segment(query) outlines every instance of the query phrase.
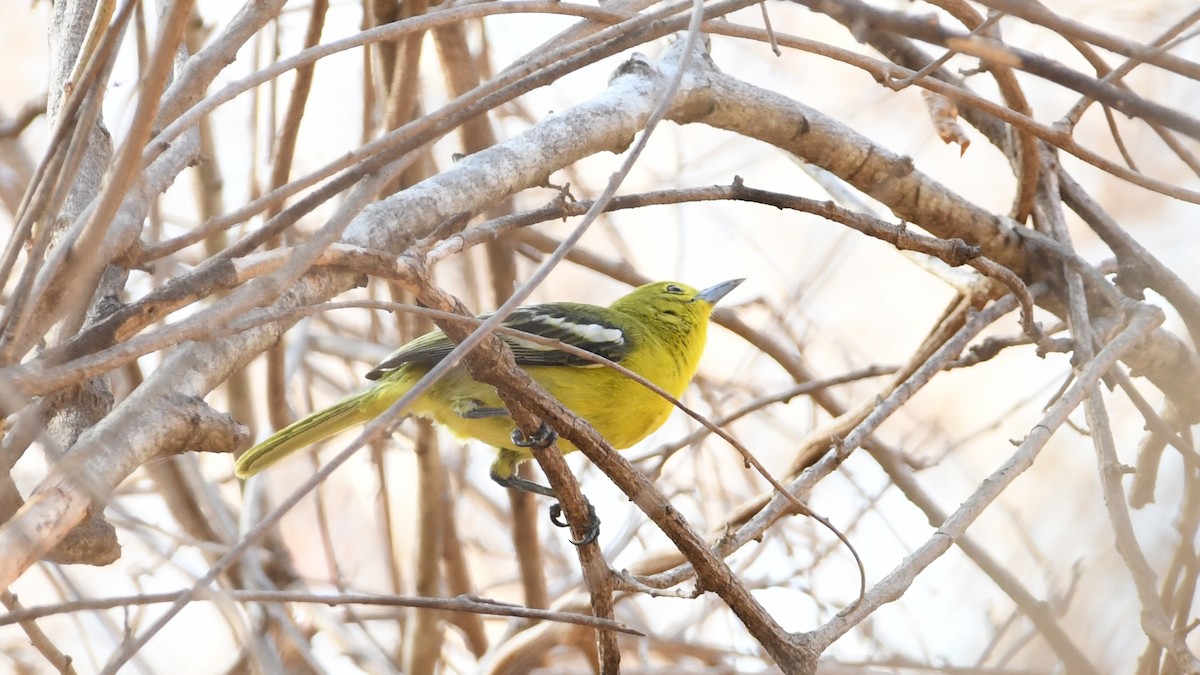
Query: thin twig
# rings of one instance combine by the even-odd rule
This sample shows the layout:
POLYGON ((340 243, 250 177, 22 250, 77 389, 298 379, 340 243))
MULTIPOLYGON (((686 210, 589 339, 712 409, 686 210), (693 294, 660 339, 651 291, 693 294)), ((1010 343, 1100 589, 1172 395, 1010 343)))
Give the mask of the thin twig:
MULTIPOLYGON (((596 627, 636 636, 644 635, 620 622, 598 618, 591 615, 524 607, 475 597, 437 598, 413 596, 345 593, 327 594, 281 591, 227 590, 219 592, 223 597, 239 602, 285 603, 311 603, 331 606, 350 605, 420 608, 498 616, 518 617, 596 627)), ((0 626, 68 613, 172 602, 185 590, 109 598, 93 598, 54 605, 16 609, 0 616, 0 626)), ((205 594, 200 594, 198 600, 209 599, 205 594)))

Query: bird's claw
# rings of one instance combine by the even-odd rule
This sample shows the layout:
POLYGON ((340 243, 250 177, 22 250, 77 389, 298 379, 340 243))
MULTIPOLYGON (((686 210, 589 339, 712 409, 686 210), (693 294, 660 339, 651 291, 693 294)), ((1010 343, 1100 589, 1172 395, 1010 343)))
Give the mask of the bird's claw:
MULTIPOLYGON (((550 447, 558 438, 557 433, 543 421, 535 433, 527 436, 518 428, 513 430, 510 437, 513 444, 518 447, 544 449, 550 447)), ((577 546, 582 546, 592 543, 599 537, 600 521, 591 503, 584 501, 587 505, 589 518, 584 530, 583 536, 579 539, 570 539, 571 543, 577 546)), ((548 508, 551 522, 556 526, 566 528, 571 525, 563 517, 561 504, 556 502, 548 508)))
POLYGON ((555 526, 564 528, 569 527, 569 523, 566 521, 561 519, 562 513, 562 508, 560 503, 556 502, 549 507, 549 517, 551 521, 555 526))
MULTIPOLYGON (((585 529, 584 535, 579 539, 571 539, 568 541, 577 546, 583 546, 594 542, 598 537, 600 530, 600 521, 597 515, 594 507, 590 502, 586 502, 588 509, 589 519, 585 529)), ((562 509, 561 504, 557 502, 549 507, 549 514, 551 522, 556 526, 565 528, 570 526, 568 522, 561 519, 562 513, 562 509)))
POLYGON ((544 422, 542 422, 536 432, 531 435, 527 436, 518 428, 513 430, 510 437, 515 446, 525 448, 534 448, 545 449, 552 445, 557 439, 557 433, 544 422))

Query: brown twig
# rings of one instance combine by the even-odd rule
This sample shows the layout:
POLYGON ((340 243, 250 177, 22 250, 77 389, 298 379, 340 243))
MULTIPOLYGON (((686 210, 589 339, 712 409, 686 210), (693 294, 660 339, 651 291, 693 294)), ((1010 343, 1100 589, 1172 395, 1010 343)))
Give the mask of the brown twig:
MULTIPOLYGON (((878 30, 901 34, 1006 66, 1022 70, 1093 98, 1126 114, 1176 130, 1195 138, 1200 138, 1200 120, 1180 111, 1154 102, 1108 83, 1080 73, 1046 57, 993 40, 987 40, 955 32, 925 18, 878 8, 856 0, 794 0, 825 14, 851 16, 850 21, 865 31, 878 30)), ((1102 40, 1103 46, 1128 47, 1123 53, 1134 55, 1194 79, 1200 79, 1200 65, 1171 55, 1117 40, 1102 40)), ((1027 13, 1034 3, 994 0, 982 4, 1019 16, 1027 13)))
MULTIPOLYGON (((1006 106, 998 104, 974 93, 960 85, 932 78, 917 80, 916 85, 947 97, 959 105, 960 110, 977 111, 978 116, 965 111, 962 115, 989 134, 989 139, 999 147, 1011 152, 1013 159, 1018 157, 1008 141, 1006 127, 1001 122, 1028 132, 1043 141, 1061 149, 1102 170, 1145 189, 1193 203, 1200 203, 1200 193, 1130 170, 1122 164, 1114 162, 1079 144, 1072 135, 1061 129, 1041 123, 1006 106)), ((821 42, 782 33, 775 33, 780 45, 821 55, 852 65, 869 73, 878 80, 907 77, 930 60, 924 57, 912 68, 904 68, 821 42)), ((708 27, 713 33, 766 41, 768 37, 762 30, 725 22, 714 22, 708 27)), ((877 31, 870 34, 871 40, 887 38, 888 45, 894 43, 896 35, 877 31)), ((939 79, 944 71, 939 71, 939 79)))
MULTIPOLYGON (((30 642, 46 659, 53 668, 63 675, 73 675, 77 672, 74 667, 72 657, 65 655, 56 647, 54 643, 36 623, 33 619, 25 619, 14 622, 19 624, 29 638, 30 642)), ((6 590, 0 593, 0 602, 8 609, 9 614, 22 612, 23 608, 19 604, 16 596, 6 590)), ((0 621, 3 621, 5 617, 0 616, 0 621)))
MULTIPOLYGON (((1018 184, 1011 213, 1014 221, 1025 223, 1032 211, 1040 169, 1039 155, 1036 136, 1021 127, 1013 127, 1016 137, 1014 166, 1018 184)), ((1000 63, 989 63, 988 70, 995 80, 1002 96, 1009 107, 1028 118, 1033 118, 1033 112, 1012 69, 1000 63)), ((990 11, 986 21, 973 7, 963 0, 937 0, 936 4, 949 12, 975 34, 979 33, 980 28, 1003 16, 1004 12, 990 11)), ((993 38, 998 31, 992 30, 987 34, 993 38)))
POLYGON ((47 104, 46 97, 42 96, 34 100, 26 102, 13 117, 0 123, 0 138, 8 138, 18 136, 36 119, 47 112, 47 104))
MULTIPOLYGON (((641 633, 619 622, 606 620, 582 613, 561 612, 521 606, 470 597, 443 598, 345 593, 341 594, 321 594, 300 592, 231 590, 222 592, 222 596, 238 602, 287 603, 309 603, 335 606, 355 604, 372 606, 422 608, 456 612, 471 612, 484 615, 528 618, 602 628, 636 636, 641 633)), ((171 602, 178 597, 179 592, 159 593, 107 598, 95 598, 54 605, 16 609, 0 616, 0 625, 7 625, 71 612, 171 602)))

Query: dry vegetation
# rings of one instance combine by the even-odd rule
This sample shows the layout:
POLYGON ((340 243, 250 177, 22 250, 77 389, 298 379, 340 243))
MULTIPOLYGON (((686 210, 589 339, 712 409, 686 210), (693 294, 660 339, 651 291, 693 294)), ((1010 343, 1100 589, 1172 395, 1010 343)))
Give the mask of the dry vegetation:
POLYGON ((0 417, 6 470, 0 478, 0 670, 19 672, 721 673, 750 672, 1178 673, 1200 671, 1196 642, 1200 465, 1190 429, 1200 421, 1200 237, 1198 12, 1187 3, 838 0, 578 3, 547 0, 431 4, 423 0, 218 2, 93 0, 8 6, 0 51, 11 74, 35 72, 36 89, 6 83, 0 102, 0 290, 0 417), (545 420, 583 453, 540 453, 528 475, 549 479, 577 524, 586 493, 604 521, 599 543, 576 548, 545 520, 545 501, 505 492, 486 478, 490 452, 393 414, 240 484, 230 456, 264 434, 361 386, 361 375, 397 345, 457 312, 559 298, 604 304, 644 280, 674 278, 696 286, 750 277, 718 310, 702 372, 668 425, 622 455, 524 379, 491 338, 464 357, 478 378, 496 384, 527 432, 545 420))

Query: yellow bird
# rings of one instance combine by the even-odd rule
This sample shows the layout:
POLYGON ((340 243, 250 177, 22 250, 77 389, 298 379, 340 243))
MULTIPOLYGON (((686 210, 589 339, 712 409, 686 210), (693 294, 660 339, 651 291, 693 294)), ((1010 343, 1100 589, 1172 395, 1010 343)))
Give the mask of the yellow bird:
MULTIPOLYGON (((509 328, 566 343, 609 359, 646 378, 675 397, 681 396, 697 369, 706 340, 706 330, 714 305, 744 280, 736 278, 699 291, 684 284, 665 281, 643 285, 605 307, 578 303, 559 302, 519 307, 501 324, 509 328)), ((616 371, 549 346, 509 335, 498 335, 512 348, 517 364, 552 395, 594 427, 616 450, 633 446, 663 424, 673 408, 670 402, 616 371)), ((281 429, 240 456, 235 465, 236 475, 245 479, 297 451, 352 426, 366 423, 384 412, 455 347, 454 343, 440 330, 423 335, 403 346, 365 376, 376 384, 281 429)), ((553 497, 551 489, 516 476, 516 466, 534 456, 528 446, 545 439, 523 439, 493 387, 473 380, 466 368, 459 364, 412 402, 409 413, 435 420, 459 436, 478 439, 498 449, 490 477, 503 486, 553 497)), ((577 449, 564 439, 557 445, 565 454, 577 449)))

